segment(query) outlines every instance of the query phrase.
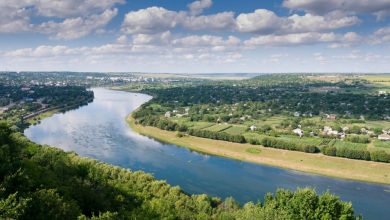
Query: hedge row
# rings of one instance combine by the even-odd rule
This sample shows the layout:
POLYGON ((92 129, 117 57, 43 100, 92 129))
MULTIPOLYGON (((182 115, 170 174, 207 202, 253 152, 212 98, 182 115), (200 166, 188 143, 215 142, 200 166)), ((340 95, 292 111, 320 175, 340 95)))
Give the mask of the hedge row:
POLYGON ((188 132, 189 135, 194 136, 212 139, 219 140, 227 141, 231 142, 240 143, 246 143, 244 136, 240 135, 232 135, 225 132, 218 132, 206 130, 190 129, 188 132))
POLYGON ((319 148, 313 145, 301 144, 290 142, 271 137, 266 137, 261 140, 256 140, 252 139, 248 142, 252 144, 262 145, 265 147, 269 147, 273 148, 289 150, 296 151, 300 151, 310 153, 314 153, 319 152, 319 148))
POLYGON ((326 155, 331 156, 343 157, 345 158, 363 160, 371 161, 382 162, 390 163, 390 154, 389 154, 382 150, 378 151, 371 151, 358 149, 344 148, 343 147, 339 148, 332 146, 326 146, 321 149, 321 152, 326 155))

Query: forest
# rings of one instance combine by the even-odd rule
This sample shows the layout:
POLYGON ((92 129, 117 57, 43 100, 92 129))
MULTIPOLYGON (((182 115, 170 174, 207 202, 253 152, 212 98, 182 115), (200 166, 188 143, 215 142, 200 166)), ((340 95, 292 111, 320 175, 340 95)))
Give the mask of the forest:
MULTIPOLYGON (((65 85, 61 86, 36 85, 30 84, 13 84, 2 82, 0 85, 0 119, 6 120, 11 124, 22 130, 30 125, 30 122, 25 119, 32 118, 36 112, 43 112, 51 110, 64 111, 71 109, 74 109, 87 104, 93 101, 94 96, 93 92, 89 90, 84 86, 65 85)), ((36 123, 39 122, 32 120, 36 123)))
POLYGON ((351 203, 341 201, 338 197, 327 192, 319 196, 313 189, 303 188, 292 191, 280 189, 273 193, 269 193, 257 203, 251 202, 241 205, 231 198, 222 199, 205 195, 188 195, 178 187, 170 186, 164 181, 154 179, 152 175, 139 171, 133 171, 102 163, 92 159, 83 158, 72 152, 66 153, 59 149, 33 143, 21 134, 12 130, 6 122, 0 122, 0 218, 5 219, 249 219, 360 219, 354 213, 351 203))

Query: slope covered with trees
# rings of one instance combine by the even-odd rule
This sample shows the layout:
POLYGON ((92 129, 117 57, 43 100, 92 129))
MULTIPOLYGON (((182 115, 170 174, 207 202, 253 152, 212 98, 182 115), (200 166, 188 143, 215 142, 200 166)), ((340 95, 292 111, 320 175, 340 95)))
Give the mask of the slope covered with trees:
POLYGON ((311 189, 299 189, 294 192, 280 189, 274 194, 267 194, 261 204, 248 203, 241 207, 233 198, 223 200, 205 195, 189 195, 185 193, 178 187, 172 187, 163 181, 156 180, 149 174, 141 172, 135 172, 106 164, 90 159, 80 157, 74 153, 66 153, 61 150, 47 146, 42 146, 31 142, 19 133, 12 131, 6 123, 2 122, 0 126, 0 218, 23 219, 155 219, 355 219, 352 205, 342 201, 337 197, 328 193, 319 196, 311 189))

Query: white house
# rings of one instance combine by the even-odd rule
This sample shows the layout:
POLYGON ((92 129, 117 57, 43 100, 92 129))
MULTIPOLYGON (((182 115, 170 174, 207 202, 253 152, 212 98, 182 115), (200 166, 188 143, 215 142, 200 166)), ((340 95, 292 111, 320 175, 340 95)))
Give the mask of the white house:
POLYGON ((165 117, 169 118, 170 116, 171 118, 171 113, 172 112, 168 111, 165 113, 165 117))
POLYGON ((258 128, 254 125, 252 125, 251 127, 250 125, 250 130, 253 131, 254 131, 258 128))
POLYGON ((380 134, 382 135, 378 135, 378 140, 386 141, 390 141, 390 135, 386 134, 380 134))
POLYGON ((329 135, 338 135, 339 132, 337 130, 333 130, 332 128, 328 126, 324 126, 323 131, 324 134, 329 135))
POLYGON ((295 112, 294 115, 296 117, 300 117, 300 113, 299 112, 295 112))
POLYGON ((293 133, 299 135, 301 138, 303 135, 303 131, 299 128, 297 128, 293 130, 293 133))

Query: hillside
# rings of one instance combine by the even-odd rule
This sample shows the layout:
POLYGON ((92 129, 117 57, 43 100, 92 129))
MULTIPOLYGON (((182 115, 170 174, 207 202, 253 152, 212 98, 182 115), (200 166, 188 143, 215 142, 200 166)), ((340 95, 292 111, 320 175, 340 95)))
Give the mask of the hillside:
POLYGON ((6 123, 0 123, 0 130, 0 218, 23 219, 48 219, 173 219, 336 219, 355 219, 352 204, 341 201, 335 196, 328 193, 319 196, 311 189, 299 189, 294 192, 280 189, 274 194, 267 194, 261 204, 248 203, 241 207, 233 198, 221 199, 204 195, 188 195, 179 188, 170 186, 163 181, 155 180, 152 175, 140 171, 135 172, 106 164, 90 159, 80 157, 74 153, 66 153, 61 150, 47 146, 42 146, 31 142, 19 133, 12 131, 6 123))

